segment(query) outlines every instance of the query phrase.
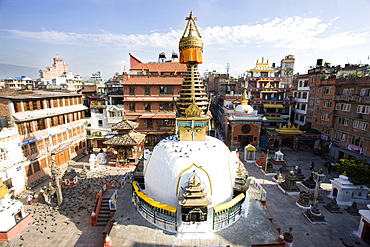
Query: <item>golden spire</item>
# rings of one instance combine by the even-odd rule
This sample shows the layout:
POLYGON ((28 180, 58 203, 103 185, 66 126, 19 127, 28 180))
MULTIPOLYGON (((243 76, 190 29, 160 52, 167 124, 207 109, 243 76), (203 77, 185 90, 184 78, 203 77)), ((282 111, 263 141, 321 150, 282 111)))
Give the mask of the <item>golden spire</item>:
POLYGON ((179 42, 180 58, 180 63, 186 63, 188 68, 180 93, 177 103, 179 115, 186 116, 205 115, 208 108, 208 100, 207 95, 203 81, 198 71, 198 64, 202 63, 202 59, 203 41, 199 31, 195 22, 198 19, 194 17, 191 11, 189 17, 186 18, 187 22, 183 35, 179 42), (198 108, 196 110, 194 105, 198 108), (198 113, 200 109, 201 114, 198 113), (190 115, 186 114, 190 112, 190 115))
POLYGON ((244 85, 242 97, 241 101, 241 105, 248 105, 249 99, 248 101, 247 90, 247 81, 244 85))

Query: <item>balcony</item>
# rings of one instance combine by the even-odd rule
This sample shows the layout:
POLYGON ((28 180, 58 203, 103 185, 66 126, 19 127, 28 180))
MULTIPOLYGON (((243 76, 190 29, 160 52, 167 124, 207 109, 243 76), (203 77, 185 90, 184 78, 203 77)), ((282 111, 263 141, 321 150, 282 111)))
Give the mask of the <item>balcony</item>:
POLYGON ((365 96, 349 95, 334 95, 334 100, 337 101, 351 102, 360 103, 370 103, 370 98, 369 96, 365 96))

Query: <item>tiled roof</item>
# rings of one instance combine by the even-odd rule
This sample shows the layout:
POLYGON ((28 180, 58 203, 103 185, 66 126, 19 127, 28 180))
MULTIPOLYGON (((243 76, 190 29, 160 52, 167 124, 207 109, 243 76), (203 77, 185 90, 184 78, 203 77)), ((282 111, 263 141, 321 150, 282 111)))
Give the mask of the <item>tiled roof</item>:
POLYGON ((187 67, 186 64, 182 64, 178 62, 167 62, 163 63, 142 63, 132 67, 131 70, 132 72, 133 70, 140 71, 144 70, 146 71, 158 73, 159 72, 163 73, 168 72, 175 72, 175 71, 179 73, 185 72, 187 71, 187 67))
POLYGON ((133 146, 140 144, 144 139, 145 138, 145 134, 138 133, 134 132, 131 132, 122 136, 116 136, 111 138, 104 142, 104 144, 111 145, 133 146))
POLYGON ((139 124, 139 123, 134 122, 126 119, 124 119, 124 120, 120 122, 113 126, 112 127, 111 129, 114 130, 132 130, 137 128, 139 124))
POLYGON ((171 85, 169 84, 178 85, 182 85, 184 78, 182 77, 131 77, 122 84, 127 85, 133 85, 143 84, 147 85, 154 84, 166 84, 171 85))

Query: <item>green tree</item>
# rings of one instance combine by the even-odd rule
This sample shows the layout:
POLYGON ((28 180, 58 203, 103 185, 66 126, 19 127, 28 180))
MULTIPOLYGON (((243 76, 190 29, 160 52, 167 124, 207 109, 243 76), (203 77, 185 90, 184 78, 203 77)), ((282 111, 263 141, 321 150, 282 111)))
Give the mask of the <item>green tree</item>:
POLYGON ((339 175, 340 174, 346 173, 346 174, 351 182, 356 185, 370 184, 370 170, 369 170, 365 168, 366 160, 366 159, 351 158, 349 159, 340 159, 337 164, 336 162, 335 168, 339 175))

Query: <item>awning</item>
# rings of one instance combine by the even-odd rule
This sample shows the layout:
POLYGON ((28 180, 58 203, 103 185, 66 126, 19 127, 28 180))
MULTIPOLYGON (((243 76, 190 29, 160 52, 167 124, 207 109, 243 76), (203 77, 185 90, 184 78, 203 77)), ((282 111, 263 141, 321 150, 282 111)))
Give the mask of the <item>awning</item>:
POLYGON ((176 213, 177 209, 177 208, 172 206, 155 201, 149 197, 139 190, 138 186, 136 185, 136 181, 133 183, 132 184, 133 186, 138 197, 139 197, 146 202, 152 206, 158 208, 168 211, 173 212, 171 213, 176 213))
POLYGON ((155 114, 153 117, 153 119, 161 119, 172 118, 170 119, 176 118, 176 115, 174 114, 155 114))
POLYGON ((264 108, 283 108, 285 107, 281 104, 263 104, 264 108))
POLYGON ((284 118, 280 117, 265 117, 266 119, 271 120, 286 120, 284 118))
POLYGON ((279 133, 279 134, 292 135, 300 135, 304 133, 304 132, 298 129, 287 129, 281 128, 283 129, 276 129, 275 131, 279 133))
POLYGON ((214 207, 214 211, 215 213, 219 212, 223 210, 225 210, 232 207, 242 200, 246 196, 242 193, 240 194, 231 200, 225 203, 218 205, 214 207))
POLYGON ((363 155, 353 152, 349 150, 343 149, 338 147, 337 149, 342 152, 354 157, 360 159, 366 159, 368 164, 369 162, 370 164, 370 159, 363 156, 363 155))
POLYGON ((277 93, 278 91, 273 90, 267 91, 269 90, 260 91, 263 93, 277 93))
POLYGON ((281 117, 264 117, 267 119, 263 121, 266 122, 275 122, 282 123, 286 123, 289 121, 281 117))

